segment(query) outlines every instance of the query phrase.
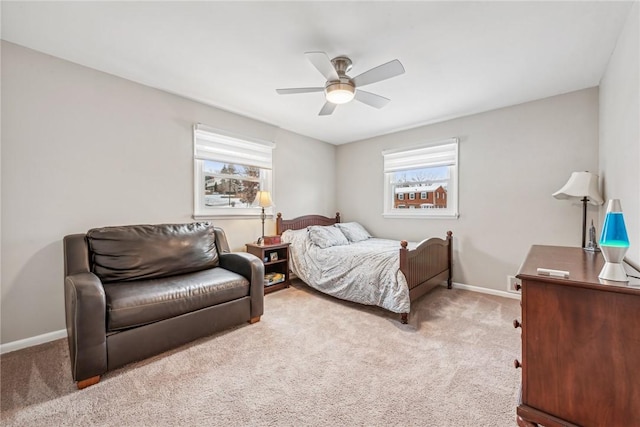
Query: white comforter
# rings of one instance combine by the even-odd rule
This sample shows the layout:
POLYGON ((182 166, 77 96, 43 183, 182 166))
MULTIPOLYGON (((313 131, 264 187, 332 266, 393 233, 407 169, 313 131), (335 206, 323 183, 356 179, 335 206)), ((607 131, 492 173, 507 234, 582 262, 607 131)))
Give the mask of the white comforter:
MULTIPOLYGON (((290 243, 290 268, 299 278, 312 287, 324 293, 346 300, 368 305, 376 305, 396 313, 408 313, 410 309, 409 291, 404 274, 399 271, 399 241, 374 238, 359 242, 322 249, 310 241, 306 230, 287 230, 282 235, 282 241, 290 243)), ((417 243, 409 243, 409 248, 414 249, 417 243)))

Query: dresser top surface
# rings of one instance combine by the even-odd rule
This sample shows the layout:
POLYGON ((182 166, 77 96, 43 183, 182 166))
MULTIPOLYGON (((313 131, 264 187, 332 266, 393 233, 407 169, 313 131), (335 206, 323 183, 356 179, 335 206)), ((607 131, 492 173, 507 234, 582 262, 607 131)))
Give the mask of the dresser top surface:
MULTIPOLYGON (((604 259, 601 252, 591 252, 575 247, 569 247, 534 245, 530 250, 518 273, 518 277, 522 279, 529 278, 563 284, 605 288, 625 292, 640 293, 640 279, 629 277, 629 282, 603 281, 597 277, 604 265, 604 259), (569 271, 569 277, 565 278, 539 275, 537 271, 538 268, 554 270, 569 271)), ((628 274, 640 276, 631 266, 625 265, 628 274)))

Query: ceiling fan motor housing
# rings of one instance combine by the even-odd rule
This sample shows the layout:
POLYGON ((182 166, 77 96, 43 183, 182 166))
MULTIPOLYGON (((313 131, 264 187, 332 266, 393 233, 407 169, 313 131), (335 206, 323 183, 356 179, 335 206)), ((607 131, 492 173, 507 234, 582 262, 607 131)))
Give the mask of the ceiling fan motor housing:
POLYGON ((352 61, 348 57, 340 56, 332 59, 331 61, 336 71, 340 77, 346 76, 344 75, 351 70, 352 66, 352 61))
POLYGON ((355 97, 355 85, 352 81, 346 74, 352 68, 352 61, 346 57, 341 56, 330 60, 339 77, 338 80, 331 80, 326 83, 325 88, 325 93, 327 101, 337 104, 342 104, 350 102, 355 97))

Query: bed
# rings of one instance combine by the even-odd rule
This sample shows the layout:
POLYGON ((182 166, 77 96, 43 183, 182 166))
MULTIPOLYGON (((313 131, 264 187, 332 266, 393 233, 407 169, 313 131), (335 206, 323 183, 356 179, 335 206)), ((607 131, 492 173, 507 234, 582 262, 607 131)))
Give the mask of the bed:
POLYGON ((427 293, 436 286, 445 283, 451 288, 452 233, 448 230, 446 238, 430 238, 418 243, 365 237, 362 233, 369 233, 357 223, 342 223, 339 212, 334 218, 317 215, 308 215, 286 220, 278 212, 276 220, 276 232, 284 242, 290 243, 290 268, 296 276, 313 288, 338 298, 368 305, 376 305, 399 314, 402 323, 407 323, 411 303, 427 293), (318 234, 328 233, 330 242, 318 239, 318 234), (345 242, 340 235, 347 236, 345 242))

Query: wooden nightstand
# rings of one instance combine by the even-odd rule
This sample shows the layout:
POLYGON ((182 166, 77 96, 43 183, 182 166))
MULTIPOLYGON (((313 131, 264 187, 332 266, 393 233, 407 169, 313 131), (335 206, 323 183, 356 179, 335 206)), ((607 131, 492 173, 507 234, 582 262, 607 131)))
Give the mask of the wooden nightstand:
POLYGON ((264 287, 265 295, 271 292, 288 287, 290 286, 289 267, 288 268, 289 258, 289 243, 285 243, 270 245, 261 245, 253 243, 246 243, 247 252, 256 256, 263 261, 265 270, 265 283, 264 287))

